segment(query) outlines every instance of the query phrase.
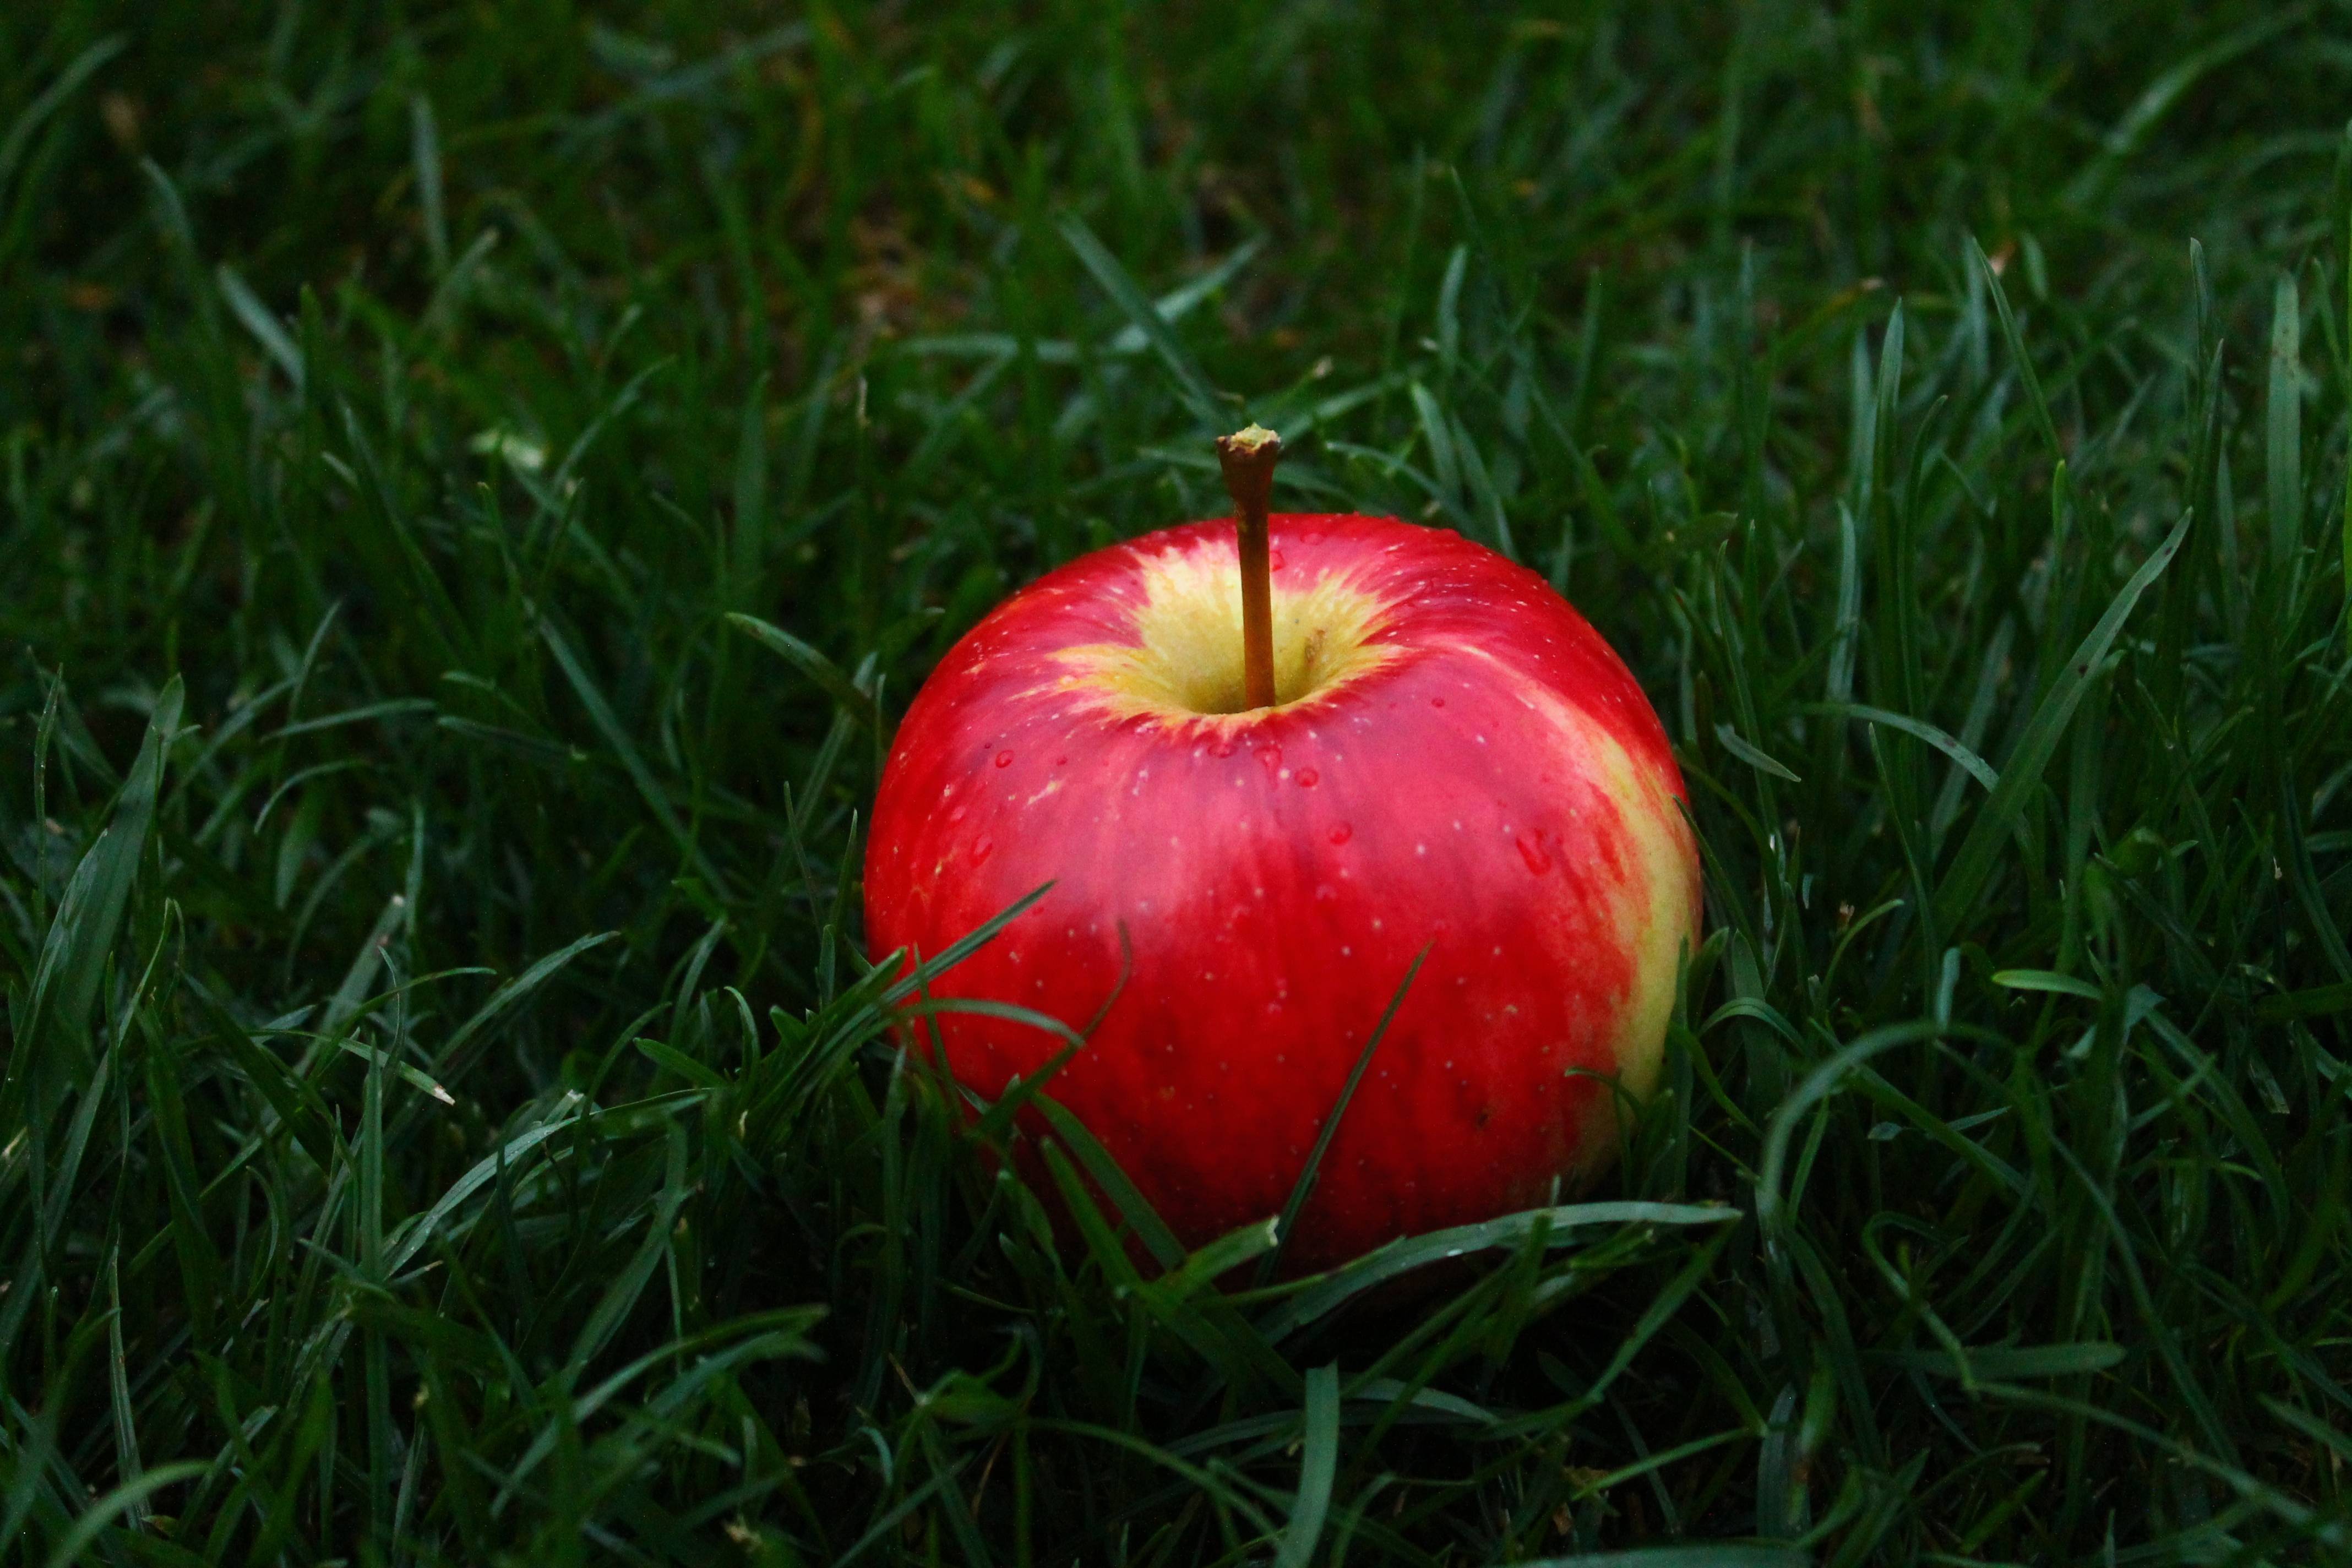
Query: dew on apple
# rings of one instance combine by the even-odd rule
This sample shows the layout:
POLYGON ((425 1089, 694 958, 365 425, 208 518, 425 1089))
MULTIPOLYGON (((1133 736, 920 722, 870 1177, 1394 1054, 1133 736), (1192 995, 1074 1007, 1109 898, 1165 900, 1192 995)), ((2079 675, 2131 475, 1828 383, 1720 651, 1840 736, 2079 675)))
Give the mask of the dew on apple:
POLYGON ((1011 750, 1003 750, 997 752, 994 758, 994 765, 1000 769, 1009 766, 1014 757, 1011 750))
POLYGON ((1295 776, 1298 786, 1302 788, 1313 788, 1318 781, 1318 771, 1312 768, 1305 768, 1297 771, 1295 776))
POLYGON ((1352 837, 1352 829, 1349 824, 1342 822, 1332 826, 1328 834, 1328 841, 1335 846, 1345 846, 1352 837))

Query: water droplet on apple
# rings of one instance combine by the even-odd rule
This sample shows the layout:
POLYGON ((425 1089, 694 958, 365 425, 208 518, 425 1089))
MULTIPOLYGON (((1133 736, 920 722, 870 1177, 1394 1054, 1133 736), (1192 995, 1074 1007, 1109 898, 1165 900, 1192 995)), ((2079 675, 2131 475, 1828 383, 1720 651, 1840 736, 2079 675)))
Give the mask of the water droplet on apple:
POLYGON ((1551 868, 1552 861, 1541 843, 1542 834, 1539 830, 1532 834, 1523 833, 1517 836, 1516 842, 1521 857, 1532 874, 1542 875, 1551 868))
POLYGON ((1336 846, 1342 846, 1348 843, 1352 836, 1352 827, 1348 824, 1344 822, 1336 825, 1330 829, 1328 835, 1329 842, 1336 846))
POLYGON ((971 860, 975 867, 984 862, 992 851, 992 841, 990 837, 982 837, 975 842, 971 853, 971 860))
POLYGON ((951 824, 961 821, 966 814, 967 807, 960 803, 949 812, 947 820, 951 824))
POLYGON ((1229 736, 1221 736, 1211 749, 1212 754, 1221 759, 1231 757, 1234 748, 1234 743, 1229 736))
POLYGON ((1301 537, 1302 542, 1307 545, 1311 546, 1321 543, 1325 537, 1324 532, 1318 530, 1311 530, 1305 532, 1301 537))
POLYGON ((994 765, 1000 769, 1009 766, 1013 758, 1013 752, 1009 750, 999 751, 994 759, 994 765))
POLYGON ((1309 768, 1299 770, 1296 775, 1297 785, 1302 788, 1313 788, 1318 782, 1318 775, 1316 770, 1309 768))
POLYGON ((1257 760, 1271 773, 1279 767, 1281 757, 1280 747, 1274 745, 1265 745, 1256 749, 1255 754, 1257 760))
POLYGON ((1445 699, 1442 697, 1433 697, 1431 700, 1431 706, 1441 709, 1446 706, 1445 699))
POLYGON ((1285 564, 1285 559, 1283 553, 1278 550, 1274 550, 1269 552, 1269 571, 1281 571, 1285 564))

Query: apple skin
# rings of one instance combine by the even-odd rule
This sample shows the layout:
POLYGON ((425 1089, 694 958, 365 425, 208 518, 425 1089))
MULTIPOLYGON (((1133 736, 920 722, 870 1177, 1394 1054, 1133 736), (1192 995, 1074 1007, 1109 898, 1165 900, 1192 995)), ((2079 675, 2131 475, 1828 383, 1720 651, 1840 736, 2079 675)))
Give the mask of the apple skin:
MULTIPOLYGON (((1082 1027, 1112 1003, 1047 1091, 1087 1123, 1188 1247, 1281 1211, 1328 1113, 1416 954, 1429 954, 1347 1110, 1285 1258, 1285 1272, 1330 1266, 1394 1237, 1531 1207, 1581 1184, 1614 1158, 1622 1105, 1595 1073, 1645 1096, 1654 1084, 1682 950, 1700 931, 1700 867, 1666 735, 1637 683, 1606 642, 1538 575, 1450 531, 1354 515, 1278 515, 1272 520, 1278 705, 1238 713, 1240 700, 1239 595, 1232 522, 1189 523, 1087 555, 1016 593, 950 650, 898 729, 875 807, 864 885, 870 951, 933 954, 1048 881, 1048 894, 929 992, 1016 1004, 1082 1027), (1132 967, 1116 1000, 1125 926, 1132 967)), ((935 1020, 955 1078, 990 1100, 1062 1048, 1051 1034, 999 1017, 942 1011, 935 1020)))

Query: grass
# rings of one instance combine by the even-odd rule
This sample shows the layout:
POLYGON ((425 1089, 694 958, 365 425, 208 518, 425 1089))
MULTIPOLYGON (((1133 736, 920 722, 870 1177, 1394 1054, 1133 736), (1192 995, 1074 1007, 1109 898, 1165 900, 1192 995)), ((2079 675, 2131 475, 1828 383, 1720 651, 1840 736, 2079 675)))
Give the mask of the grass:
POLYGON ((1599 1552, 1653 1565, 2350 1561, 2352 733, 2344 6, 2333 4, 1311 5, 567 6, 55 4, 0 11, 1 945, 10 1034, 0 1138, 0 1563, 1486 1563, 1599 1552), (1108 1195, 1083 1243, 1057 1247, 1039 1206, 889 1026, 898 1000, 859 946, 858 827, 892 720, 937 654, 1015 583, 1090 547, 1221 506, 1205 437, 1251 414, 1293 441, 1278 505, 1381 510, 1460 529, 1549 573, 1636 667, 1678 743, 1709 858, 1708 929, 1633 1155, 1591 1203, 1378 1255, 1325 1279, 1222 1295, 1205 1283, 1262 1242, 1178 1258, 1081 1128, 1057 1122, 1055 1173, 1108 1195), (1417 1287, 1373 1288, 1453 1247, 1485 1248, 1417 1287))

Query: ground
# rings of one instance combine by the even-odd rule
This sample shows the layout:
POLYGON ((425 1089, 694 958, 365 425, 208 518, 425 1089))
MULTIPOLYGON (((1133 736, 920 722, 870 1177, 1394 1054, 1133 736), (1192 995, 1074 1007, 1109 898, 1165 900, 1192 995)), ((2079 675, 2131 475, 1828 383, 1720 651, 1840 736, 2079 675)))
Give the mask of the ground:
POLYGON ((2346 1560, 2352 843, 2345 48, 2340 6, 2246 0, 1967 4, 938 5, 49 3, 0 13, 0 1561, 1494 1563, 1606 1550, 1656 1564, 2346 1560), (1410 1246, 1319 1282, 1220 1292, 1215 1255, 1160 1271, 1151 1222, 1082 1128, 1058 1126, 1063 1169, 1104 1223, 1061 1229, 893 1018, 860 931, 860 834, 892 723, 941 652, 1011 588, 1091 547, 1223 507, 1210 437, 1255 418, 1288 441, 1277 506, 1381 512, 1458 530, 1545 573, 1622 652, 1666 721, 1707 858, 1707 940, 1688 963, 1662 1088, 1593 1208, 1501 1221, 1465 1260, 1425 1269, 1410 1246))

